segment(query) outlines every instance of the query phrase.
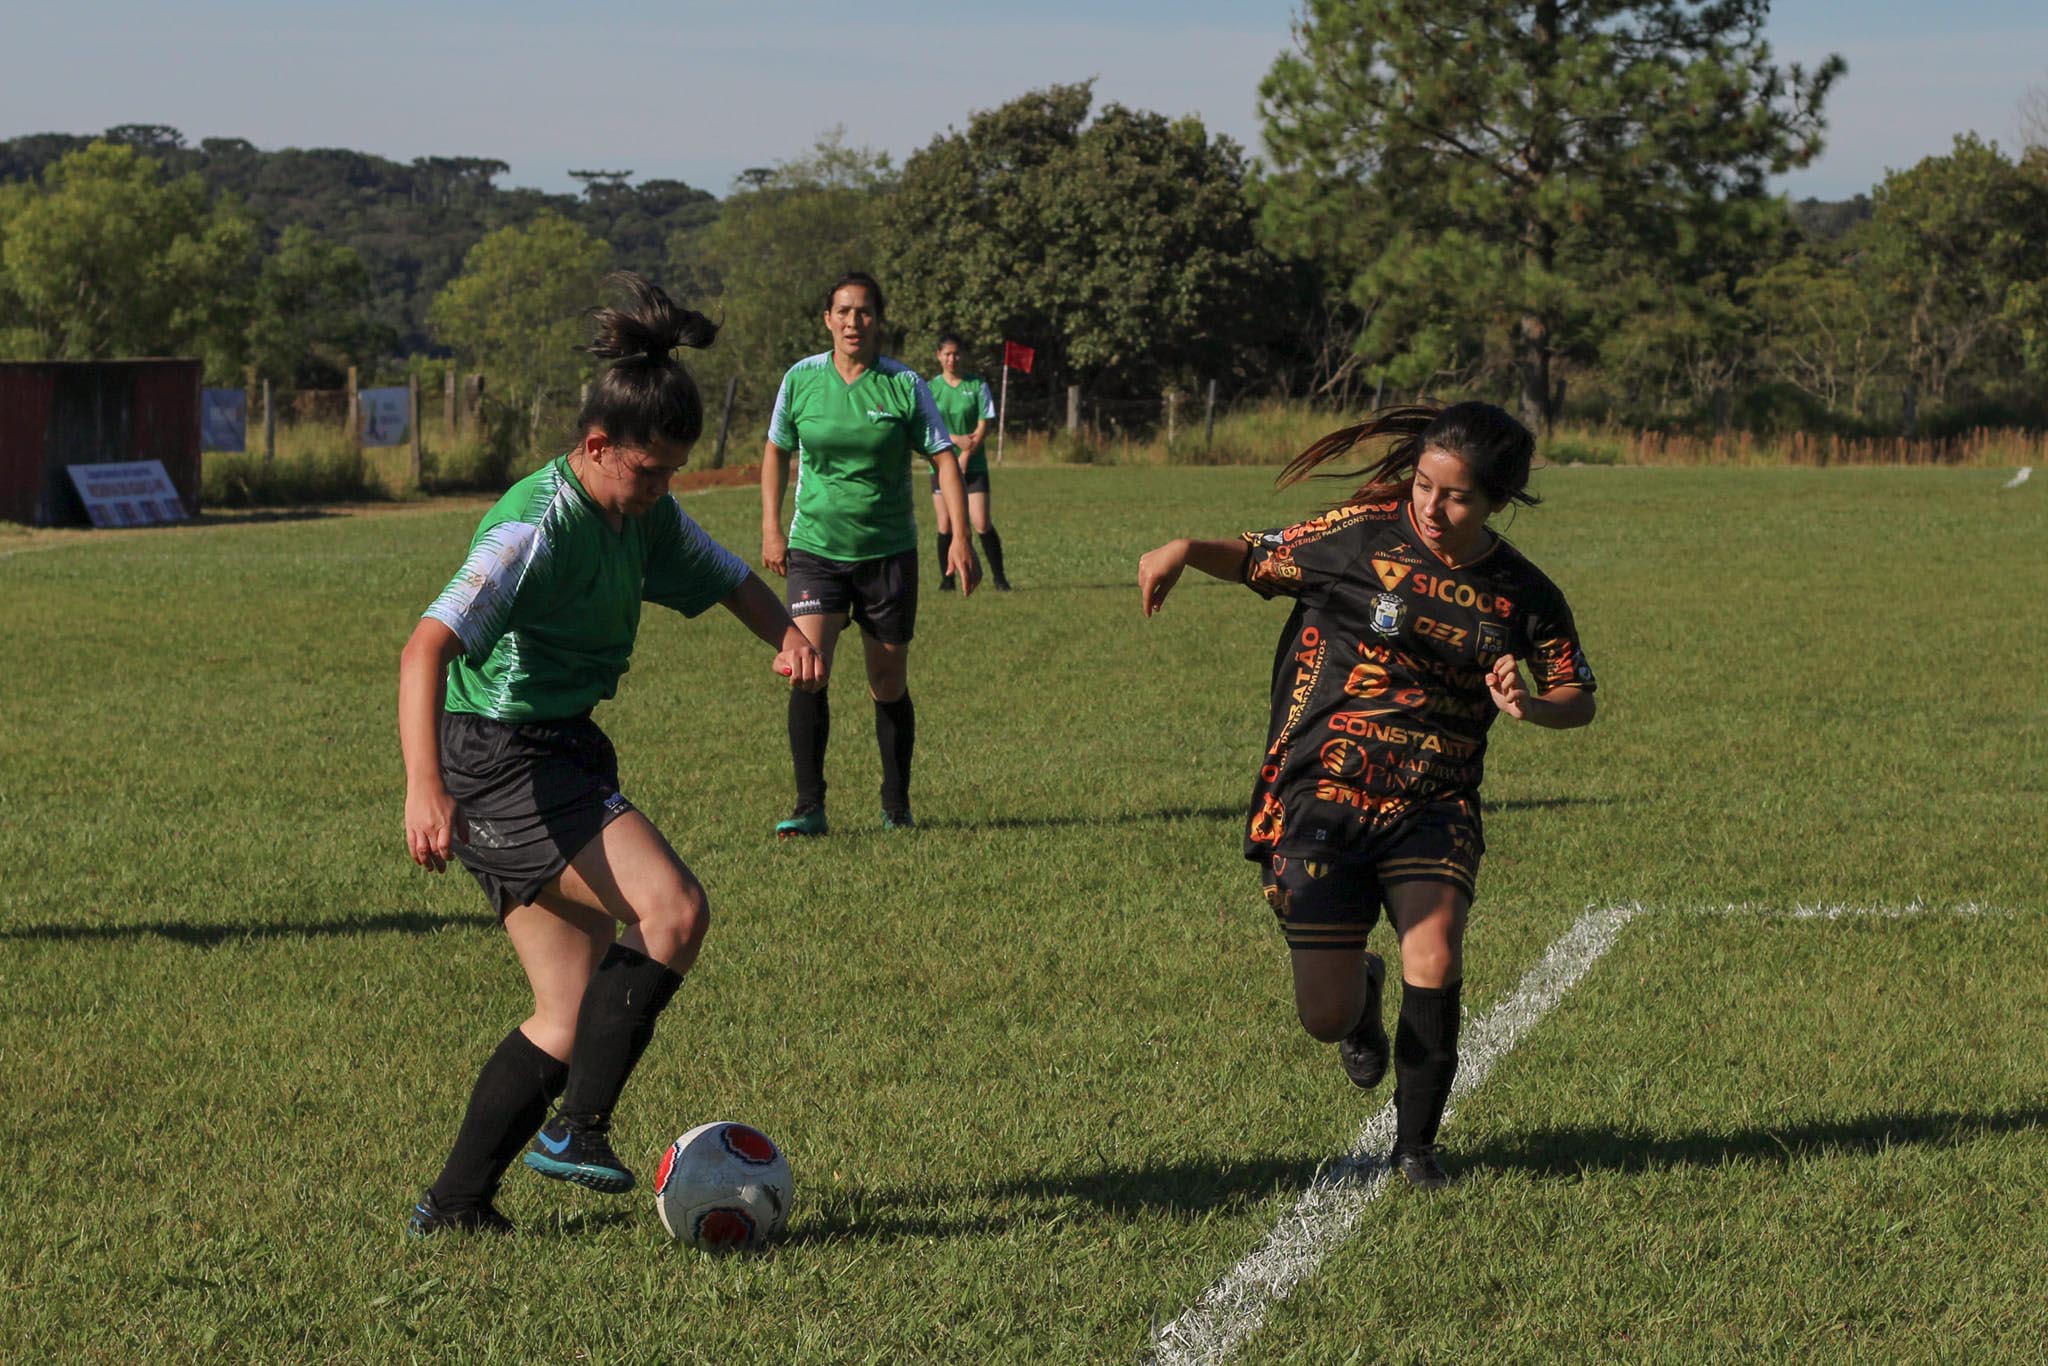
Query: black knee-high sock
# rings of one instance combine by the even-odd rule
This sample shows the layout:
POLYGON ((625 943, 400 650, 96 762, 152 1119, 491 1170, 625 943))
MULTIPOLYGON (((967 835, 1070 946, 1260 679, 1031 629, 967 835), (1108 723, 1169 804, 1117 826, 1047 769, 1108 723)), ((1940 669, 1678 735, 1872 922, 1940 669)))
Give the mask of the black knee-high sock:
POLYGON ((938 555, 938 570, 942 577, 948 575, 948 559, 952 537, 951 533, 939 531, 936 535, 936 540, 938 555))
POLYGON ((533 1137, 545 1119, 549 1103, 561 1093, 570 1067, 533 1044, 518 1028, 504 1038, 481 1069, 451 1154, 429 1193, 445 1211, 471 1209, 490 1198, 505 1169, 533 1137))
POLYGON ((992 524, 988 530, 980 535, 980 542, 984 556, 988 562, 994 579, 1001 581, 1006 579, 1001 538, 992 524))
POLYGON ((877 736, 883 775, 881 790, 882 804, 885 811, 898 812, 909 810, 909 789, 915 737, 915 709, 908 690, 893 702, 875 702, 877 736))
POLYGON ((793 687, 790 692, 788 707, 788 727, 796 780, 798 806, 823 805, 826 791, 824 764, 829 739, 830 717, 826 688, 814 693, 793 687))
POLYGON ((605 1125, 629 1076, 652 1036, 657 1018, 681 984, 682 977, 667 966, 621 944, 612 945, 593 973, 578 1012, 576 1043, 561 1106, 562 1113, 585 1124, 605 1125))
POLYGON ((1457 1069, 1461 981, 1438 988, 1418 987, 1404 982, 1399 1021, 1393 1047, 1396 1077, 1397 1147, 1423 1147, 1434 1143, 1457 1069))

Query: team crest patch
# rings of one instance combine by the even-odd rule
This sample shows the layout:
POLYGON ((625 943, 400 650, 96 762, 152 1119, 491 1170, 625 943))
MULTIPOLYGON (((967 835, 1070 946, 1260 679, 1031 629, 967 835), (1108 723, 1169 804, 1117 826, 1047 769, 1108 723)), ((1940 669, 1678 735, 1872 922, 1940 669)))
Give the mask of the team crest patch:
POLYGON ((1374 600, 1370 626, 1374 632, 1383 636, 1391 637, 1398 634, 1405 614, 1405 604, 1400 598, 1389 592, 1377 596, 1374 600))
POLYGON ((1390 591, 1397 587, 1409 572, 1410 566, 1384 558, 1373 557, 1372 565, 1384 588, 1390 591))
POLYGON ((1499 656, 1507 651, 1507 635, 1506 628, 1502 623, 1482 621, 1478 624, 1477 651, 1481 660, 1499 656))

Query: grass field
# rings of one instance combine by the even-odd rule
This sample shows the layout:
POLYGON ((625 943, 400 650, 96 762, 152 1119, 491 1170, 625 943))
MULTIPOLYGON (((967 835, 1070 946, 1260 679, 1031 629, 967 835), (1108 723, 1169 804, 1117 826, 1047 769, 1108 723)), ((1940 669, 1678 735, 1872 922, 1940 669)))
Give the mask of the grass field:
MULTIPOLYGON (((429 878, 405 859, 393 710, 398 646, 457 563, 481 502, 116 533, 0 537, 0 607, 8 653, 0 754, 0 1072, 10 1104, 0 1234, 0 1356, 8 1359, 1132 1361, 1261 1242, 1378 1112, 1294 1024, 1280 942, 1236 845, 1282 605, 1192 577, 1157 621, 1137 615, 1134 559, 1165 536, 1280 523, 1311 502, 1249 469, 1000 472, 997 507, 1019 592, 925 599, 917 649, 919 831, 880 833, 871 718, 840 683, 829 840, 779 848, 766 835, 790 799, 781 685, 731 618, 650 615, 622 695, 599 711, 625 758, 626 791, 666 830, 712 891, 712 937, 619 1111, 620 1151, 647 1173, 668 1138, 707 1118, 747 1119, 785 1144, 799 1184, 791 1235, 768 1256, 712 1260, 667 1242, 646 1194, 610 1201, 514 1172, 501 1203, 522 1229, 513 1240, 408 1242, 401 1220, 440 1159, 479 1061, 528 1007, 516 964, 467 875, 429 878)), ((2048 810, 2047 519, 2040 481, 2004 492, 2004 470, 1555 469, 1509 532, 1570 594, 1603 689, 1599 723, 1569 735, 1501 723, 1490 763, 1488 857, 1467 950, 1468 1040, 1590 907, 1637 907, 1606 950, 1461 1100, 1443 1135, 1457 1183, 1436 1199, 1378 1186, 1284 1300, 1257 1302, 1239 1360, 2039 1359, 2048 1336, 2048 810)), ((711 531, 751 555, 758 503, 741 489, 686 500, 711 531)))

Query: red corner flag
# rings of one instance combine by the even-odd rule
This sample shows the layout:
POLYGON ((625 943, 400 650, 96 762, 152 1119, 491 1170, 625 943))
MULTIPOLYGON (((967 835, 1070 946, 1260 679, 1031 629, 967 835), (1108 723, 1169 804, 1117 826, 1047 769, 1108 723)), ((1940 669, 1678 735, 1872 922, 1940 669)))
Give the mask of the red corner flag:
POLYGON ((1035 355, 1034 349, 1005 339, 1004 346, 1003 363, 1007 366, 1027 373, 1031 372, 1035 355))

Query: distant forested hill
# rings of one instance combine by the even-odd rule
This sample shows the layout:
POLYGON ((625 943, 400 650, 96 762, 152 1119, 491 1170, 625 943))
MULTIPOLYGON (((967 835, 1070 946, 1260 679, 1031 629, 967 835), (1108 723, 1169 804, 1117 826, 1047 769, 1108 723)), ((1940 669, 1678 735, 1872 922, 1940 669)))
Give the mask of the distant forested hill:
POLYGON ((289 226, 302 225, 357 251, 371 276, 375 321, 393 330, 399 354, 434 350, 424 321, 432 298, 460 269, 465 252, 483 235, 551 208, 611 243, 615 265, 660 277, 670 235, 715 220, 720 202, 708 192, 674 180, 630 181, 631 170, 572 172, 587 185, 582 198, 494 185, 509 169, 504 161, 469 157, 421 157, 405 163, 346 149, 284 149, 267 152, 240 138, 209 138, 189 147, 179 130, 161 125, 121 125, 98 135, 36 134, 0 141, 0 183, 32 179, 64 155, 99 139, 132 145, 163 162, 167 175, 199 174, 215 191, 230 191, 249 205, 273 241, 289 226))

